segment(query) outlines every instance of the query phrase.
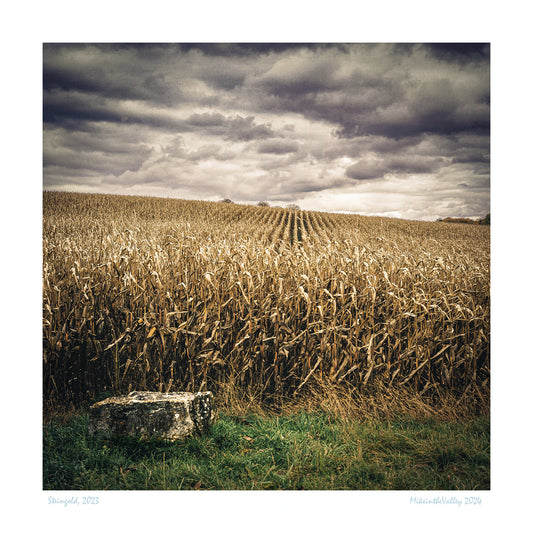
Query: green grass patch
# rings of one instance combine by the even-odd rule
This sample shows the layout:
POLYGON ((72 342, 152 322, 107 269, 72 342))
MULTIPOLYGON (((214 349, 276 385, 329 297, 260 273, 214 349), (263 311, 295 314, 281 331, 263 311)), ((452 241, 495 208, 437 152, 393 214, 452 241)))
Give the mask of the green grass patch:
POLYGON ((132 439, 111 440, 88 436, 88 414, 75 417, 65 424, 50 422, 43 427, 43 488, 51 490, 268 490, 486 490, 490 488, 490 427, 488 417, 483 417, 470 421, 420 421, 404 418, 393 421, 348 421, 322 413, 300 413, 287 416, 258 416, 235 417, 220 413, 208 434, 193 437, 178 443, 132 439))

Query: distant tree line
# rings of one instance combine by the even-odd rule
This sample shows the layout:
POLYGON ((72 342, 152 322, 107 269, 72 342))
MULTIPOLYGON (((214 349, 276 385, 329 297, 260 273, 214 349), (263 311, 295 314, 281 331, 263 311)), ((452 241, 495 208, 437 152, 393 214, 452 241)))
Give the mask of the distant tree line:
POLYGON ((467 218, 454 218, 452 217, 440 218, 436 221, 440 222, 459 223, 479 225, 490 225, 490 214, 488 214, 481 219, 475 220, 467 218))

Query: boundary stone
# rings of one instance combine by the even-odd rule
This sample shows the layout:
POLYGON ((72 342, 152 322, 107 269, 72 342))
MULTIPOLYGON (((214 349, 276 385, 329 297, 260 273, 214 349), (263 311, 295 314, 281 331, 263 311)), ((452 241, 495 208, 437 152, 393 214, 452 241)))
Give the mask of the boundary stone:
POLYGON ((200 434, 206 432, 209 428, 213 418, 212 402, 213 396, 210 391, 194 393, 187 392, 165 393, 142 391, 134 391, 127 395, 109 398, 96 403, 90 407, 89 434, 111 438, 129 436, 145 438, 159 438, 167 440, 179 440, 194 434, 200 434))

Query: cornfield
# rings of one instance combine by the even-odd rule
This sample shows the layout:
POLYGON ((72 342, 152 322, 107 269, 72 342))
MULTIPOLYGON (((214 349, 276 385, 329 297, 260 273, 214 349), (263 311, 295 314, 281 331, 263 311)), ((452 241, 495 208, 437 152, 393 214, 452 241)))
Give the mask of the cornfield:
POLYGON ((107 391, 124 394, 131 390, 214 390, 227 384, 270 401, 302 395, 316 382, 326 382, 368 395, 378 387, 406 388, 431 398, 450 392, 458 398, 470 393, 487 398, 490 378, 490 228, 486 226, 411 221, 209 202, 103 195, 44 192, 43 201, 43 402, 78 405, 107 391))

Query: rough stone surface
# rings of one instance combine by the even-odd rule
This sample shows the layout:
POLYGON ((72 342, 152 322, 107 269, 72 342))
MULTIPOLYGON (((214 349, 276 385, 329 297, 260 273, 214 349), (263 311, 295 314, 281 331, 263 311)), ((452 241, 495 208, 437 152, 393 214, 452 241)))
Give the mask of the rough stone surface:
POLYGON ((187 392, 169 393, 147 392, 132 392, 125 396, 108 398, 91 406, 89 430, 90 434, 108 437, 116 437, 131 436, 145 438, 161 438, 167 440, 180 440, 194 433, 204 433, 209 427, 213 417, 211 392, 191 393, 187 392))

